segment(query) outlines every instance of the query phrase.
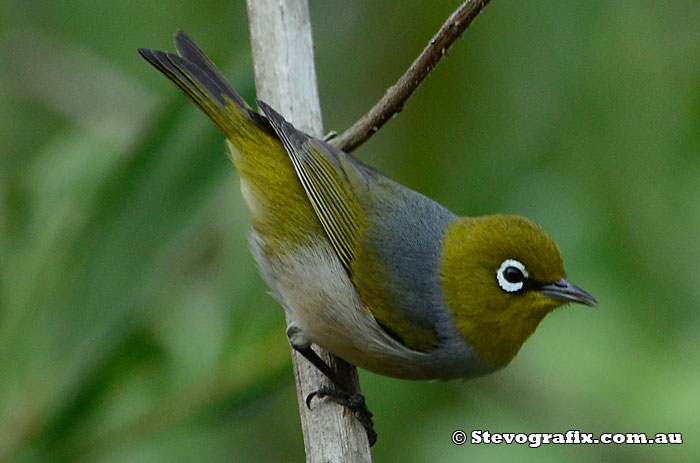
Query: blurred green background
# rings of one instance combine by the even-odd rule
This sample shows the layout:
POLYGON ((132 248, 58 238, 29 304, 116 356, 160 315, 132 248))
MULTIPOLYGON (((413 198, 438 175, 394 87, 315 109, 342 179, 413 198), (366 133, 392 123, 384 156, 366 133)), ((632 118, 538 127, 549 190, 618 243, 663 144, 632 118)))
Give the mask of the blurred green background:
MULTIPOLYGON (((0 462, 303 461, 303 447, 282 311, 267 293, 246 247, 247 216, 234 170, 225 156, 223 138, 193 104, 135 53, 138 46, 172 50, 172 34, 180 27, 192 35, 248 101, 255 99, 244 1, 113 2, 103 0, 3 1, 0 10, 0 462)), ((700 271, 700 4, 696 1, 538 1, 496 0, 489 6, 399 115, 355 153, 392 177, 462 214, 519 213, 539 221, 559 242, 570 278, 599 298, 598 308, 566 307, 549 316, 509 367, 493 376, 467 382, 431 383, 399 381, 361 371, 361 381, 380 434, 374 453, 376 461, 688 461, 700 454, 700 271), (686 443, 679 446, 591 446, 453 445, 449 438, 454 429, 500 432, 682 432, 686 443)), ((326 129, 344 130, 374 103, 413 60, 458 1, 311 2, 319 84, 326 129)))

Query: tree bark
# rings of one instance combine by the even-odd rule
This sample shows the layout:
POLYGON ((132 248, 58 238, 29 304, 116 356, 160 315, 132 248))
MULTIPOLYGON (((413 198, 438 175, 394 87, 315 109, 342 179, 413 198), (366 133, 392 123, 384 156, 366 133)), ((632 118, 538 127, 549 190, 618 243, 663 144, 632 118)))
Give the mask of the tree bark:
MULTIPOLYGON (((300 130, 320 138, 323 134, 322 122, 313 55, 312 35, 307 0, 247 0, 247 5, 257 93, 258 98, 272 106, 300 130)), ((371 462, 371 457, 366 432, 352 414, 347 412, 345 408, 327 400, 313 400, 312 409, 307 408, 305 401, 307 395, 322 386, 330 386, 328 378, 292 349, 292 356, 301 421, 306 453, 306 461, 310 463, 343 462, 371 462)), ((347 381, 345 385, 349 392, 360 391, 356 368, 316 348, 321 357, 347 381)))

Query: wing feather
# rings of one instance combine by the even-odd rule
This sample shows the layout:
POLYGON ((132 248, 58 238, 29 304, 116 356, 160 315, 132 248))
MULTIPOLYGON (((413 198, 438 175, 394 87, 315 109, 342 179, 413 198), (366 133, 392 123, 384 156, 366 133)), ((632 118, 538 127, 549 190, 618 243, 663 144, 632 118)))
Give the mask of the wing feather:
POLYGON ((262 101, 258 101, 259 106, 269 121, 285 147, 289 155, 298 177, 330 241, 346 270, 350 271, 357 247, 361 223, 361 213, 356 194, 351 187, 358 182, 349 182, 348 175, 362 175, 355 169, 352 173, 338 159, 343 153, 324 143, 310 137, 297 130, 273 109, 262 101))

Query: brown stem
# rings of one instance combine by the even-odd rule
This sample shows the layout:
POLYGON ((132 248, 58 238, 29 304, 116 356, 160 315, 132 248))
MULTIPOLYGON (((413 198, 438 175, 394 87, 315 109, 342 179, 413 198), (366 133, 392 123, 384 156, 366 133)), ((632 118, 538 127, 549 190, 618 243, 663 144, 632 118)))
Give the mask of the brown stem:
POLYGON ((367 113, 341 135, 333 139, 329 142, 347 153, 352 151, 367 140, 394 115, 402 110, 405 103, 448 51, 451 46, 471 24, 476 17, 491 0, 467 0, 450 16, 418 57, 404 74, 367 113))

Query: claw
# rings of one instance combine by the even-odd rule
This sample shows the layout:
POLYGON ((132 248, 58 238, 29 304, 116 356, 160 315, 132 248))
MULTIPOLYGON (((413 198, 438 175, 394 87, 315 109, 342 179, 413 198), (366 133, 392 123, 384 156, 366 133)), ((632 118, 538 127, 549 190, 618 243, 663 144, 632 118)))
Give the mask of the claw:
POLYGON ((311 409, 311 403, 314 397, 322 398, 326 396, 325 395, 323 391, 319 389, 319 390, 312 392, 311 393, 307 395, 305 402, 306 402, 307 408, 311 409))
POLYGON ((356 418, 364 428, 367 434, 370 447, 376 443, 377 435, 373 428, 373 415, 367 406, 363 395, 359 394, 350 394, 346 392, 325 388, 321 388, 307 395, 305 402, 310 410, 312 400, 316 397, 321 398, 328 397, 328 398, 352 411, 356 418))

